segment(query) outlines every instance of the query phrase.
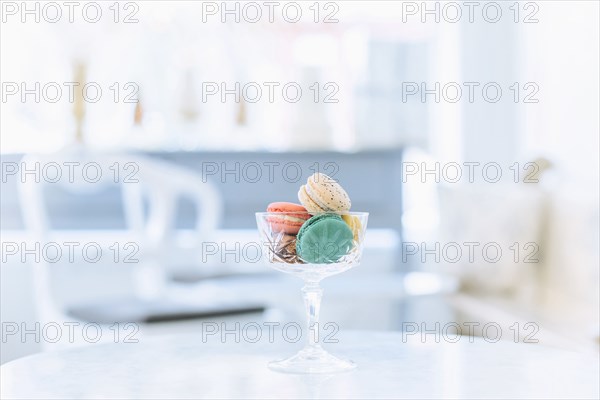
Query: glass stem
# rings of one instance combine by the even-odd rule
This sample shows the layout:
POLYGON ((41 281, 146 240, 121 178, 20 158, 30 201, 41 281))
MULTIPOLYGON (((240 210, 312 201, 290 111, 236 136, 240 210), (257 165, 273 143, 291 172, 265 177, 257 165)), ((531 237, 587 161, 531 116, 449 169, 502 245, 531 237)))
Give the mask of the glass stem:
POLYGON ((319 341, 319 313, 323 289, 319 287, 319 282, 306 282, 305 286, 302 289, 308 320, 308 341, 307 348, 316 350, 320 348, 319 341))

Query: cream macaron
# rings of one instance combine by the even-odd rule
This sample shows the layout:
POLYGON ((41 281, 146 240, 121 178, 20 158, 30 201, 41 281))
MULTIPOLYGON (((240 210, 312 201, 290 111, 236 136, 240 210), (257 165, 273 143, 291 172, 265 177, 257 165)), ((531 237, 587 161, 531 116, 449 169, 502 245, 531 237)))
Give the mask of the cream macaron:
POLYGON ((298 195, 299 200, 309 213, 344 211, 349 211, 351 206, 351 202, 349 197, 345 190, 332 178, 321 173, 315 173, 309 177, 306 184, 301 186, 298 195))

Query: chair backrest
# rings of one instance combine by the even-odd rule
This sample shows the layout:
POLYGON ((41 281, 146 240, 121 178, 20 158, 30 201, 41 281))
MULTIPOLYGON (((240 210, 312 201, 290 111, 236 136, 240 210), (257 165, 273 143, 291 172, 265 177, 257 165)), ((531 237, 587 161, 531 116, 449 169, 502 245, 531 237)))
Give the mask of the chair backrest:
POLYGON ((54 182, 54 174, 52 179, 22 179, 19 188, 19 196, 22 207, 25 226, 29 231, 39 237, 44 237, 53 229, 50 223, 45 193, 45 186, 56 185, 66 192, 78 196, 92 196, 111 186, 117 185, 121 188, 125 225, 130 230, 156 243, 160 243, 170 237, 174 226, 174 219, 176 215, 177 201, 181 198, 187 198, 193 202, 197 209, 195 225, 195 230, 201 235, 212 231, 220 225, 223 211, 220 193, 210 182, 203 182, 199 176, 190 170, 163 161, 140 155, 95 153, 80 149, 47 155, 25 155, 22 160, 22 167, 30 170, 43 169, 51 164, 60 168, 63 176, 54 182), (64 173, 70 168, 75 171, 77 166, 81 171, 69 177, 64 173), (145 204, 148 204, 148 213, 145 212, 145 204))
MULTIPOLYGON (((33 172, 29 175, 23 176, 18 187, 20 201, 25 228, 32 234, 40 238, 45 238, 54 228, 51 223, 47 189, 56 188, 70 195, 80 197, 95 196, 112 187, 121 186, 124 181, 119 175, 123 164, 132 162, 130 158, 118 155, 100 154, 93 154, 83 149, 77 148, 72 148, 62 152, 40 155, 25 155, 21 161, 21 170, 33 172)), ((127 214, 136 210, 124 207, 126 222, 133 221, 127 214)), ((131 229, 142 229, 142 220, 137 220, 137 226, 127 226, 131 229)), ((124 205, 135 206, 132 196, 128 196, 130 202, 124 205)), ((93 229, 96 227, 79 227, 93 229)))
POLYGON ((149 210, 148 216, 145 220, 144 229, 147 238, 154 243, 163 243, 171 238, 174 229, 178 200, 184 198, 192 201, 196 208, 196 217, 194 228, 198 237, 203 237, 218 228, 221 222, 223 212, 222 201, 219 191, 209 182, 203 182, 200 176, 189 170, 166 162, 153 159, 147 157, 141 158, 137 157, 136 162, 139 167, 138 175, 140 183, 139 187, 127 185, 125 193, 127 208, 126 214, 130 217, 130 226, 138 226, 143 217, 140 211, 142 207, 138 202, 143 199, 147 199, 149 210))

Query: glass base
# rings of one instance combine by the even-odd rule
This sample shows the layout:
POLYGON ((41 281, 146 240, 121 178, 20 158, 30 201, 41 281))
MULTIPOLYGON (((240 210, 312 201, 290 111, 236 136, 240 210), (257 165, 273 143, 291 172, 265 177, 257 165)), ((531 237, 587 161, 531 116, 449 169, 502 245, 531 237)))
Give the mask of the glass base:
POLYGON ((279 372, 297 374, 321 374, 345 372, 356 368, 356 364, 349 360, 344 360, 334 356, 324 350, 320 347, 306 347, 295 355, 286 359, 268 363, 270 369, 279 372))

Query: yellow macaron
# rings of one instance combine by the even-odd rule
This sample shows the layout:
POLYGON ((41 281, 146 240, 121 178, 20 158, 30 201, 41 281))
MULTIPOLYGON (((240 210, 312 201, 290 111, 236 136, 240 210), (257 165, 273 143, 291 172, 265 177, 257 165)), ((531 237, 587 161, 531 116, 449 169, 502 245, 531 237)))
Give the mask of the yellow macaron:
POLYGON ((359 241, 360 238, 360 234, 362 230, 362 225, 359 218, 355 216, 347 214, 343 214, 342 218, 350 228, 353 232, 354 238, 355 241, 359 241))

